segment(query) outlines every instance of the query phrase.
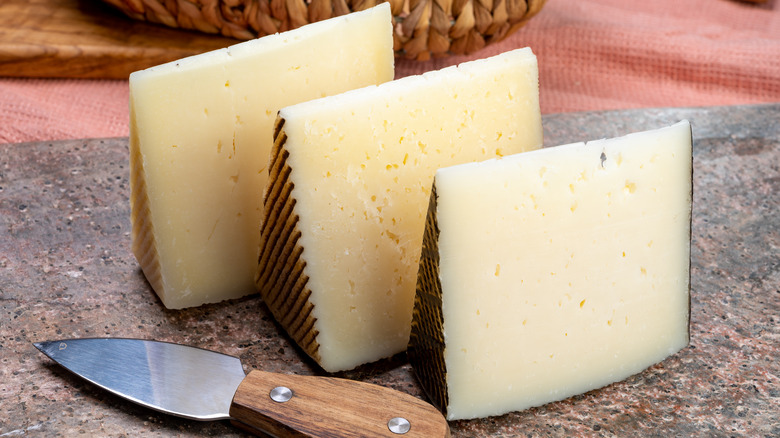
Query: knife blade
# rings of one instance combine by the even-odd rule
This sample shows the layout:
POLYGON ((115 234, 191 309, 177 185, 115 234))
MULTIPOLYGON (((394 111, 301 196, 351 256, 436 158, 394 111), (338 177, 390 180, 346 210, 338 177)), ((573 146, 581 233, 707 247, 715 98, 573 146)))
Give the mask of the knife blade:
POLYGON ((35 347, 60 365, 82 378, 106 390, 130 401, 167 414, 200 421, 229 420, 236 426, 253 434, 284 437, 450 437, 449 426, 442 414, 431 405, 411 395, 382 386, 342 378, 292 375, 253 370, 245 374, 239 358, 212 351, 168 342, 123 338, 81 338, 34 343, 35 347))

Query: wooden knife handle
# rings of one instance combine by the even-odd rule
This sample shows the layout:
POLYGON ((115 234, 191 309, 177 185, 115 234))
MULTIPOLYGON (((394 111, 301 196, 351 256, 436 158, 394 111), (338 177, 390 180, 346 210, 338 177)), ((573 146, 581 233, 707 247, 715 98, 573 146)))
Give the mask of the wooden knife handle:
POLYGON ((231 404, 230 413, 235 425, 251 433, 279 437, 340 437, 445 438, 450 436, 449 426, 442 414, 431 405, 408 394, 373 384, 338 378, 279 374, 255 370, 250 372, 239 386, 231 404), (271 394, 273 390, 276 399, 285 400, 284 395, 292 396, 286 401, 273 401, 271 394), (288 388, 291 394, 281 389, 274 392, 274 388, 288 388), (407 421, 409 431, 404 432, 407 421))

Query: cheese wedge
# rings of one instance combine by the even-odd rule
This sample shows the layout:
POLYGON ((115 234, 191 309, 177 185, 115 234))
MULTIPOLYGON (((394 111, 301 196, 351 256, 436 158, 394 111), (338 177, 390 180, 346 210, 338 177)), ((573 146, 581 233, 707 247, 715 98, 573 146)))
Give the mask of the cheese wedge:
POLYGON ((489 158, 538 148, 543 143, 538 94, 537 59, 527 47, 489 58, 281 109, 277 125, 269 188, 266 198, 258 286, 270 309, 290 334, 326 371, 345 370, 404 351, 408 342, 415 285, 426 209, 434 171, 441 166, 489 158))
POLYGON ((424 237, 408 357, 427 392, 450 420, 498 415, 559 400, 625 379, 687 346, 689 339, 690 232, 692 197, 692 148, 690 124, 682 122, 669 127, 613 139, 548 148, 495 160, 440 169, 435 177, 424 237))
POLYGON ((222 301, 254 293, 254 278, 259 250, 259 231, 262 215, 262 194, 267 182, 269 156, 273 141, 272 128, 279 109, 292 104, 392 80, 395 73, 390 5, 382 4, 371 9, 315 23, 287 32, 269 36, 133 73, 130 77, 130 148, 133 251, 150 283, 167 308, 181 308, 222 301))

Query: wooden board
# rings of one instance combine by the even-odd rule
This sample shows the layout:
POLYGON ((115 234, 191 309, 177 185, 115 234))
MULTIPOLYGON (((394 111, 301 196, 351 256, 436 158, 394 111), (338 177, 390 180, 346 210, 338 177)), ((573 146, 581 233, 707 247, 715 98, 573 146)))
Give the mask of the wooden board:
POLYGON ((99 0, 0 0, 0 76, 30 77, 103 78, 124 79, 134 71, 195 54, 228 46, 239 41, 223 37, 175 29, 133 20, 99 0))

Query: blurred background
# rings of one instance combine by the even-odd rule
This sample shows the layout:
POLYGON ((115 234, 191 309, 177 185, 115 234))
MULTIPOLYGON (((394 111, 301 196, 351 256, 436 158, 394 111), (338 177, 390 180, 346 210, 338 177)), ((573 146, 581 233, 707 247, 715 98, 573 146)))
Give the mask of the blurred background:
MULTIPOLYGON (((544 114, 568 112, 636 108, 717 106, 780 102, 780 12, 777 0, 758 2, 731 0, 549 0, 545 2, 516 0, 393 0, 399 55, 395 62, 397 78, 493 55, 519 47, 531 47, 539 60, 541 109, 544 114), (447 53, 433 53, 436 41, 432 36, 436 7, 450 14, 449 40, 443 41, 447 53), (512 29, 503 21, 508 15, 527 13, 524 24, 512 29)), ((181 17, 183 0, 2 0, 0 8, 0 98, 0 143, 128 136, 128 75, 131 71, 236 43, 253 35, 241 31, 240 20, 227 16, 232 12, 245 12, 252 1, 272 7, 284 3, 274 0, 233 0, 222 11, 222 20, 234 19, 218 35, 174 28, 188 25, 181 17), (173 4, 179 15, 171 20, 161 8, 173 4), (121 7, 143 10, 133 17, 121 7)), ((282 29, 299 23, 290 11, 288 19, 273 21, 282 29)), ((300 4, 311 8, 303 20, 314 17, 312 0, 300 4)), ((356 2, 354 8, 365 7, 365 2, 356 2)))

